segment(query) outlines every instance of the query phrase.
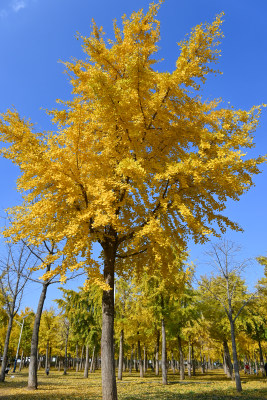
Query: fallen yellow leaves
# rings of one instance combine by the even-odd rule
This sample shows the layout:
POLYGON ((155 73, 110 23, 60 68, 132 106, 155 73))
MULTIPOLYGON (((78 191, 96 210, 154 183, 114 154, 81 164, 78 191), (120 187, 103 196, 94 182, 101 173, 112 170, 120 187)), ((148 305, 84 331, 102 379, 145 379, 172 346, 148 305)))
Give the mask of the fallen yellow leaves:
MULTIPOLYGON (((225 377, 222 370, 215 370, 204 375, 200 374, 184 381, 180 381, 178 374, 169 373, 169 385, 163 386, 161 382, 161 377, 157 377, 149 371, 144 379, 139 378, 139 373, 134 372, 131 374, 125 373, 122 381, 117 381, 118 389, 118 400, 199 400, 203 399, 212 400, 232 400, 240 398, 245 400, 262 399, 267 398, 267 393, 266 380, 257 376, 253 376, 242 375, 242 382, 244 390, 241 394, 237 394, 234 383, 225 377)), ((52 369, 48 377, 43 371, 39 371, 39 388, 36 392, 27 390, 27 370, 7 376, 6 382, 0 384, 0 399, 13 400, 30 400, 34 399, 43 400, 54 400, 52 399, 65 400, 75 399, 84 400, 99 400, 102 398, 101 389, 101 375, 99 370, 85 379, 82 372, 69 371, 67 375, 62 375, 62 373, 52 369)))

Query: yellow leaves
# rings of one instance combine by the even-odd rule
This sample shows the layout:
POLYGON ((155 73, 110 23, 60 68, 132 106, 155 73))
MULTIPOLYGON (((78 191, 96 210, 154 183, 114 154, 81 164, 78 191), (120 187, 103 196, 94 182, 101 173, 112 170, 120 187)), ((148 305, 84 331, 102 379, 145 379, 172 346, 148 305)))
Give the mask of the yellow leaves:
POLYGON ((117 173, 122 175, 125 177, 135 178, 138 177, 138 179, 145 177, 146 173, 145 169, 141 165, 140 161, 136 160, 135 160, 131 157, 127 157, 122 160, 119 164, 116 170, 117 173))
MULTIPOLYGON (((174 72, 158 72, 152 69, 152 56, 156 51, 159 38, 159 22, 156 17, 161 1, 151 5, 146 15, 142 10, 132 14, 129 19, 124 17, 121 30, 114 21, 115 40, 105 44, 103 29, 93 24, 92 33, 89 37, 82 37, 84 50, 88 56, 86 61, 76 60, 64 64, 73 75, 72 81, 74 97, 71 101, 60 102, 64 109, 49 112, 58 127, 58 131, 53 133, 35 134, 31 123, 21 119, 16 111, 9 111, 1 117, 0 128, 2 140, 7 143, 7 148, 1 151, 4 156, 20 166, 22 174, 18 182, 18 188, 24 195, 24 205, 13 210, 11 226, 6 229, 5 236, 12 236, 15 241, 25 237, 30 243, 39 244, 45 239, 59 243, 65 239, 64 248, 66 260, 61 266, 63 281, 67 268, 76 269, 78 255, 91 260, 91 244, 96 241, 111 240, 111 231, 116 236, 122 253, 148 247, 147 253, 149 258, 163 265, 168 258, 168 250, 173 242, 185 246, 189 234, 197 241, 205 241, 208 235, 216 231, 210 226, 216 221, 221 232, 228 226, 238 228, 220 213, 225 207, 226 198, 238 199, 240 195, 252 185, 252 175, 259 173, 258 165, 266 159, 245 159, 245 149, 253 146, 251 134, 258 124, 261 107, 257 106, 248 111, 220 108, 220 100, 205 102, 198 96, 193 96, 185 86, 199 87, 198 83, 211 71, 210 64, 218 58, 217 42, 223 37, 221 31, 222 15, 218 16, 213 23, 196 26, 189 38, 181 43, 181 53, 174 72)), ((131 266, 121 263, 125 269, 131 270, 131 266)))
POLYGON ((216 61, 220 52, 216 49, 212 48, 218 45, 218 40, 223 36, 219 26, 222 24, 222 12, 215 20, 212 24, 199 25, 194 28, 189 39, 179 43, 181 49, 181 53, 176 63, 176 70, 174 75, 178 82, 182 82, 186 85, 189 85, 198 90, 200 86, 193 80, 196 78, 200 78, 203 84, 205 81, 205 75, 210 72, 216 72, 208 66, 208 63, 216 61))
POLYGON ((83 288, 84 291, 90 291, 91 286, 94 285, 95 285, 100 288, 104 291, 108 291, 112 289, 111 288, 108 283, 106 283, 104 279, 102 274, 100 273, 99 269, 91 267, 87 269, 88 277, 85 282, 83 288))

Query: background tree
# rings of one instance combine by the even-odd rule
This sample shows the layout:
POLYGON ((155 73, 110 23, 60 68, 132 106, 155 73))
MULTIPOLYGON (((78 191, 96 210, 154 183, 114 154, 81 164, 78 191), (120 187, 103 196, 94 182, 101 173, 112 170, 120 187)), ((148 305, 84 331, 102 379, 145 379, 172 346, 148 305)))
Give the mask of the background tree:
POLYGON ((38 349, 39 331, 42 314, 48 288, 52 284, 61 283, 75 278, 81 274, 75 271, 70 273, 67 277, 63 277, 63 279, 59 279, 59 275, 58 270, 59 260, 54 264, 53 259, 58 252, 62 256, 59 246, 56 246, 53 240, 48 241, 44 241, 39 247, 28 244, 23 240, 24 243, 35 258, 37 262, 41 263, 42 267, 45 271, 45 275, 42 280, 30 278, 31 281, 43 285, 39 299, 33 327, 31 342, 31 350, 28 381, 28 389, 37 389, 38 385, 37 375, 38 363, 38 349), (50 262, 46 263, 45 260, 46 256, 51 258, 50 262), (53 271, 53 273, 48 276, 46 275, 53 271))
MULTIPOLYGON (((247 314, 245 318, 244 322, 246 326, 246 332, 250 338, 254 340, 257 344, 259 354, 260 368, 262 376, 266 376, 266 372, 264 368, 264 360, 263 353, 262 344, 267 341, 267 320, 266 305, 266 301, 261 293, 257 298, 250 303, 247 308, 247 314)), ((254 363, 257 363, 256 359, 254 363)))
POLYGON ((42 314, 40 326, 39 354, 45 354, 45 363, 44 367, 46 371, 50 366, 50 362, 52 350, 57 347, 57 335, 59 331, 59 319, 54 308, 51 307, 49 310, 45 310, 42 314))
POLYGON ((123 365, 124 359, 124 350, 125 344, 124 346, 125 325, 127 329, 127 314, 129 313, 132 300, 132 287, 130 283, 126 280, 122 278, 116 280, 115 307, 115 337, 117 337, 119 341, 119 351, 118 374, 118 379, 122 380, 123 365))
MULTIPOLYGON (((185 246, 189 234, 197 242, 205 242, 208 233, 215 233, 216 222, 222 232, 227 227, 238 229, 237 225, 222 214, 227 197, 236 200, 252 186, 252 175, 259 173, 257 164, 263 162, 263 158, 252 159, 244 158, 241 149, 253 147, 251 134, 256 128, 261 107, 253 107, 249 112, 220 107, 220 100, 203 101, 198 93, 208 74, 214 72, 211 64, 217 60, 219 52, 216 46, 222 35, 220 30, 221 16, 217 17, 212 24, 198 25, 187 40, 180 43, 180 53, 173 72, 158 72, 154 67, 160 32, 156 15, 162 0, 157 4, 151 4, 146 15, 142 10, 132 14, 129 19, 123 18, 122 30, 114 23, 115 40, 105 43, 103 30, 94 24, 90 37, 82 37, 87 59, 64 63, 72 76, 74 99, 65 103, 65 109, 53 110, 51 114, 57 126, 56 133, 36 133, 31 123, 21 118, 16 111, 9 111, 2 116, 0 127, 2 141, 8 143, 10 147, 1 149, 1 153, 20 167, 22 174, 17 185, 24 195, 24 204, 12 210, 12 224, 6 231, 6 235, 38 245, 44 240, 53 240, 57 243, 66 239, 63 251, 65 258, 61 266, 63 277, 67 268, 75 268, 84 264, 77 256, 82 255, 94 279, 104 280, 102 331, 102 391, 104 400, 117 400, 113 347, 114 297, 114 273, 121 274, 121 266, 115 262, 122 257, 139 254, 140 263, 144 251, 164 269, 165 259, 169 260, 169 248, 174 243, 180 248, 185 246), (93 242, 99 242, 102 248, 103 272, 102 277, 96 262, 91 259, 93 242)), ((44 261, 48 265, 51 261, 51 255, 44 261)))
POLYGON ((5 379, 5 372, 7 365, 7 361, 9 342, 14 318, 20 307, 24 288, 31 273, 28 269, 29 266, 34 267, 34 263, 30 265, 30 254, 26 247, 22 244, 16 245, 7 245, 7 256, 0 259, 0 289, 5 306, 5 310, 8 316, 8 324, 6 332, 5 341, 3 352, 3 358, 0 377, 2 383, 5 379))
MULTIPOLYGON (((15 355, 19 350, 21 354, 19 368, 20 372, 24 364, 24 358, 25 356, 29 357, 31 348, 31 338, 33 329, 33 325, 35 316, 34 312, 28 307, 23 310, 19 310, 21 311, 15 315, 13 327, 11 332, 10 341, 10 348, 14 348, 14 353, 15 355)), ((16 369, 16 360, 15 360, 13 372, 14 373, 16 369)))
POLYGON ((71 290, 61 289, 63 293, 63 298, 56 300, 62 314, 68 319, 70 326, 70 331, 76 342, 79 342, 86 346, 86 357, 84 377, 88 377, 89 359, 89 348, 90 346, 94 356, 92 358, 92 364, 95 360, 94 359, 99 348, 101 333, 101 304, 102 290, 96 285, 91 285, 85 289, 80 288, 79 292, 71 290))
POLYGON ((226 375, 230 378, 235 379, 234 377, 232 365, 231 356, 228 344, 231 339, 231 335, 230 330, 229 321, 224 309, 222 307, 218 307, 218 303, 211 300, 210 292, 204 287, 204 293, 199 287, 200 291, 201 311, 206 320, 209 322, 208 329, 209 334, 212 339, 217 342, 217 346, 223 349, 223 364, 226 375))
POLYGON ((245 285, 240 276, 243 271, 247 266, 247 262, 239 262, 236 255, 240 249, 233 243, 226 240, 220 243, 212 245, 212 249, 208 254, 211 260, 211 263, 217 272, 218 273, 217 277, 212 276, 211 278, 202 277, 201 284, 202 288, 208 292, 213 299, 217 300, 218 304, 222 307, 226 314, 230 323, 232 347, 236 387, 238 391, 242 391, 241 381, 240 379, 236 343, 235 324, 237 319, 244 308, 255 295, 256 294, 248 295, 245 285))

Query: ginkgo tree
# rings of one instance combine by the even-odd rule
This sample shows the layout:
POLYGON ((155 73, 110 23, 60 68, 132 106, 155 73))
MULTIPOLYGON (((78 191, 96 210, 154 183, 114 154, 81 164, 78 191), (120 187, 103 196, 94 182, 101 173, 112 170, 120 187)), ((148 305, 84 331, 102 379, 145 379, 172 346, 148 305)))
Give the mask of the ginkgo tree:
POLYGON ((105 40, 104 31, 93 22, 91 36, 81 37, 86 58, 65 63, 73 88, 73 97, 50 112, 56 127, 54 132, 37 132, 31 122, 21 117, 15 109, 3 113, 0 125, 1 138, 8 146, 1 149, 1 154, 20 167, 21 175, 18 181, 18 190, 23 193, 23 203, 9 211, 11 222, 4 234, 17 240, 22 238, 37 246, 44 240, 53 240, 55 244, 63 243, 62 249, 45 260, 44 267, 64 253, 64 261, 47 275, 60 272, 64 280, 66 270, 84 266, 94 282, 98 281, 103 287, 103 313, 101 362, 102 368, 102 391, 104 400, 117 399, 117 393, 113 358, 114 284, 114 273, 119 274, 132 263, 116 262, 134 255, 140 262, 143 255, 158 263, 166 271, 171 258, 168 249, 175 243, 179 248, 184 247, 190 234, 196 242, 206 242, 209 233, 216 233, 216 224, 222 232, 227 227, 238 230, 238 226, 222 214, 227 198, 236 200, 252 186, 252 175, 259 173, 258 166, 264 158, 244 158, 243 148, 253 147, 251 134, 257 126, 261 107, 256 105, 249 111, 224 108, 220 100, 203 101, 198 94, 219 55, 217 44, 223 36, 221 30, 222 16, 217 16, 213 22, 196 26, 189 37, 180 43, 180 52, 173 72, 158 72, 155 67, 160 33, 160 24, 156 17, 162 0, 156 4, 152 3, 147 13, 142 10, 133 13, 129 19, 123 17, 121 29, 114 21, 114 40, 105 40), (98 241, 102 248, 103 272, 92 256, 92 245, 98 241))

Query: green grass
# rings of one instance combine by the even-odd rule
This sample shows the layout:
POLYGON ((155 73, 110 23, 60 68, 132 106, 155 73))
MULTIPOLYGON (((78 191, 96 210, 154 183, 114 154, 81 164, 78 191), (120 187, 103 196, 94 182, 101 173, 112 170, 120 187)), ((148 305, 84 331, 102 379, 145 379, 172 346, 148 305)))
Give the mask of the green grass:
MULTIPOLYGON (((216 370, 203 375, 198 373, 196 377, 188 378, 184 381, 180 381, 178 374, 169 373, 168 378, 168 385, 163 386, 161 382, 161 377, 157 377, 150 372, 142 380, 135 371, 134 374, 124 373, 123 380, 117 382, 119 400, 234 400, 238 399, 249 400, 258 400, 267 399, 267 380, 256 376, 247 376, 241 373, 241 377, 243 389, 242 393, 238 393, 235 389, 235 383, 226 378, 221 370, 216 370)), ((38 381, 39 387, 37 391, 29 391, 27 388, 27 371, 26 369, 21 372, 12 373, 6 377, 6 381, 0 384, 0 399, 13 400, 52 400, 56 399, 61 400, 101 400, 101 376, 99 370, 85 379, 82 372, 69 371, 66 376, 55 370, 51 370, 49 376, 46 376, 43 370, 39 371, 38 376, 38 381)))

